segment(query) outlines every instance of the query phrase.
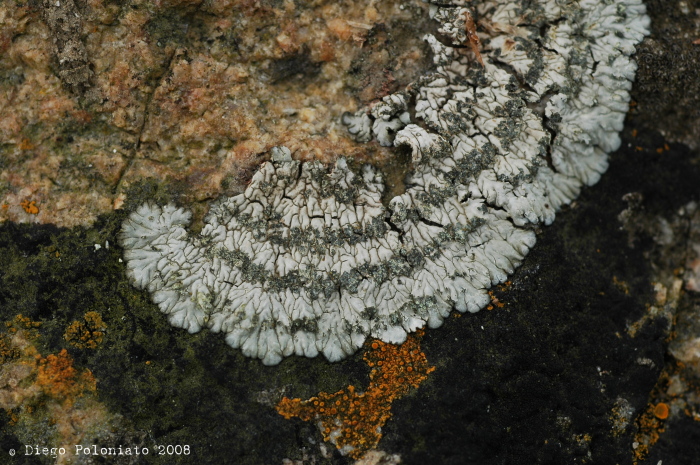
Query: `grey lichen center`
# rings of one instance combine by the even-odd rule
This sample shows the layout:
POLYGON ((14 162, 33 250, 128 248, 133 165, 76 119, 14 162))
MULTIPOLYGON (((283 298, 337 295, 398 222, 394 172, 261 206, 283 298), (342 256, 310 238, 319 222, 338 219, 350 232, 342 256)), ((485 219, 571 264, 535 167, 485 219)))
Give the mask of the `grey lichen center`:
POLYGON ((513 272, 536 241, 532 226, 551 223, 557 210, 577 196, 583 184, 594 184, 607 167, 607 153, 617 147, 635 67, 629 56, 646 32, 648 20, 640 0, 587 2, 487 0, 453 4, 437 0, 431 10, 444 37, 424 36, 432 48, 435 66, 403 91, 389 95, 372 107, 342 118, 358 142, 377 138, 380 144, 409 147, 413 170, 405 182, 405 192, 383 205, 383 177, 369 165, 354 173, 342 157, 331 169, 317 162, 297 163, 286 148, 274 148, 271 162, 263 164, 243 194, 221 200, 212 207, 199 236, 187 237, 188 211, 168 205, 143 204, 124 223, 121 239, 133 283, 148 290, 172 323, 193 332, 205 327, 226 333, 227 343, 271 365, 292 354, 314 356, 320 351, 331 361, 350 355, 370 336, 398 344, 419 327, 438 327, 452 310, 476 312, 489 302, 487 290, 513 272), (488 31, 483 38, 483 67, 475 61, 473 48, 466 47, 465 21, 472 16, 488 31))

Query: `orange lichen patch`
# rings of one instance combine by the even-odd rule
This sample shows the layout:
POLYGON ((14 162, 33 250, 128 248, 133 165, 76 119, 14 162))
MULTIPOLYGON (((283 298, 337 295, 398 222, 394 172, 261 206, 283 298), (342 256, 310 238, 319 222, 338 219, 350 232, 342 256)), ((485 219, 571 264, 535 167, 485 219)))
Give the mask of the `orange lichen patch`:
POLYGON ((435 368, 429 365, 425 356, 420 349, 420 341, 423 335, 423 331, 418 331, 414 335, 410 335, 405 343, 398 346, 375 340, 368 343, 363 359, 371 369, 369 386, 365 392, 358 392, 353 385, 332 394, 324 392, 307 400, 284 398, 277 404, 276 410, 287 419, 297 417, 305 421, 313 421, 317 423, 325 441, 330 441, 345 455, 358 459, 367 451, 375 448, 382 436, 381 428, 391 416, 391 405, 393 401, 408 394, 411 388, 417 388, 435 368))
POLYGON ((7 334, 2 334, 0 337, 0 364, 3 364, 10 360, 16 359, 20 357, 21 353, 19 349, 15 345, 11 343, 11 337, 7 334))
POLYGON ((73 321, 65 331, 64 338, 71 346, 82 349, 95 349, 103 342, 104 332, 107 328, 99 313, 92 311, 85 313, 82 321, 73 321))
POLYGON ((503 308, 505 304, 498 299, 495 295, 494 291, 490 290, 488 293, 491 299, 491 305, 489 305, 489 310, 490 310, 495 306, 499 308, 503 308))
POLYGON ((23 208, 26 213, 36 215, 39 213, 39 209, 36 204, 36 201, 22 200, 24 201, 20 202, 20 206, 23 208))
POLYGON ((20 150, 30 150, 34 148, 35 147, 31 142, 30 140, 25 138, 20 142, 19 147, 20 150))
POLYGON ((73 366, 73 360, 64 348, 59 354, 51 354, 44 358, 37 356, 37 383, 43 391, 47 395, 61 401, 71 403, 74 398, 82 396, 86 392, 94 392, 96 389, 96 381, 90 370, 85 370, 79 373, 73 366))
MULTIPOLYGON (((500 293, 507 291, 512 285, 513 284, 511 280, 509 280, 505 282, 496 286, 495 288, 495 292, 502 292, 500 293)), ((489 294, 493 297, 496 293, 491 293, 489 294)))
POLYGON ((11 409, 6 409, 6 413, 8 418, 8 422, 10 426, 16 424, 19 419, 19 417, 17 413, 11 409))
POLYGON ((660 436, 665 430, 663 425, 663 421, 659 420, 654 414, 655 407, 651 404, 647 408, 637 420, 638 431, 633 444, 633 464, 645 459, 649 452, 649 449, 659 440, 660 436))
POLYGON ((658 154, 662 154, 665 152, 663 151, 668 151, 670 150, 670 146, 668 144, 664 144, 664 146, 656 149, 656 151, 658 154))
POLYGON ((41 325, 41 322, 31 320, 29 317, 26 317, 21 314, 18 314, 10 321, 5 322, 5 326, 9 334, 15 334, 19 331, 24 331, 26 339, 33 340, 38 337, 38 329, 41 325))
POLYGON ((643 461, 647 456, 651 447, 658 441, 665 431, 665 423, 670 418, 684 415, 700 422, 700 406, 692 399, 697 399, 700 394, 700 381, 692 375, 686 377, 686 368, 683 363, 673 362, 666 365, 650 395, 650 399, 645 411, 636 419, 637 431, 634 440, 633 461, 634 465, 643 461))
MULTIPOLYGON (((25 430, 34 428, 38 425, 50 425, 53 432, 49 440, 53 448, 68 444, 94 443, 97 437, 105 437, 119 427, 120 417, 111 413, 95 398, 96 380, 89 370, 76 368, 71 357, 66 350, 43 357, 38 351, 34 342, 39 337, 37 329, 39 324, 24 316, 19 315, 5 325, 6 331, 0 334, 3 347, 2 352, 9 352, 10 358, 6 357, 0 364, 0 409, 5 410, 8 420, 7 424, 25 430)), ((67 453, 56 458, 55 465, 76 463, 73 450, 66 447, 67 453)))
POLYGON ((658 154, 662 154, 665 152, 663 151, 668 151, 670 150, 670 146, 668 144, 664 144, 664 146, 656 149, 656 151, 658 154))
POLYGON ((661 420, 664 420, 668 418, 669 412, 669 405, 663 402, 659 402, 654 408, 654 413, 655 417, 661 420))
POLYGON ((5 322, 6 331, 0 334, 0 394, 2 390, 3 383, 14 383, 21 371, 24 377, 27 370, 21 368, 18 370, 13 369, 12 365, 23 358, 29 357, 33 357, 37 352, 31 342, 38 338, 38 328, 42 324, 20 314, 17 314, 13 320, 5 322))
POLYGON ((637 129, 633 129, 632 132, 632 137, 635 138, 636 138, 638 134, 638 130, 637 129))
POLYGON ((589 434, 585 433, 583 434, 577 434, 573 435, 573 440, 580 446, 589 446, 592 440, 592 436, 589 434))

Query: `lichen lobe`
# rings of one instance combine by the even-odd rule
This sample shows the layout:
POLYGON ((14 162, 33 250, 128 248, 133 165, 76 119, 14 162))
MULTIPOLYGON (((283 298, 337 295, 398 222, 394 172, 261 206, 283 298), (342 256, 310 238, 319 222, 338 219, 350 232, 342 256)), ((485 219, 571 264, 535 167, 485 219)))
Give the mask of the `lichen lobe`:
POLYGON ((222 199, 212 208, 199 235, 190 238, 185 229, 191 217, 184 209, 147 203, 138 208, 122 226, 121 240, 133 284, 148 290, 172 324, 195 332, 204 327, 225 333, 228 344, 271 365, 292 354, 314 357, 320 352, 333 362, 354 353, 369 336, 391 343, 403 343, 407 334, 425 326, 438 327, 451 310, 476 312, 489 303, 488 288, 505 281, 535 243, 532 227, 553 222, 556 210, 576 197, 584 184, 594 184, 607 167, 607 153, 617 148, 636 66, 630 57, 649 24, 640 0, 609 2, 502 1, 469 2, 470 8, 434 6, 433 14, 450 46, 429 34, 424 37, 432 48, 435 67, 402 91, 388 96, 372 107, 342 118, 360 142, 376 137, 382 145, 409 146, 414 168, 406 182, 406 192, 382 206, 383 180, 369 164, 355 174, 341 157, 334 167, 293 161, 287 148, 273 149, 272 162, 264 163, 242 195, 222 199), (484 67, 478 64, 462 30, 469 14, 479 21, 484 67))

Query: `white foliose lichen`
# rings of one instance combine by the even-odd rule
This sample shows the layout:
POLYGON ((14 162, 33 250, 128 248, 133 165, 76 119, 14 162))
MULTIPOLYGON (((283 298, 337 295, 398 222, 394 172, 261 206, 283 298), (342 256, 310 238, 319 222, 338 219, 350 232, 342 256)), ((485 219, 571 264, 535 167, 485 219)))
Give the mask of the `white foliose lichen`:
POLYGON ((190 238, 185 230, 191 214, 171 205, 143 204, 125 221, 120 238, 132 283, 148 291, 172 324, 195 332, 204 327, 225 333, 228 344, 271 365, 292 354, 314 357, 321 351, 332 362, 354 353, 369 336, 398 344, 417 328, 439 326, 452 309, 474 312, 489 304, 488 288, 507 279, 535 243, 534 226, 551 223, 558 208, 576 198, 583 184, 595 184, 607 167, 607 154, 617 148, 636 67, 630 56, 649 28, 642 0, 476 0, 448 2, 434 0, 430 14, 438 22, 442 40, 429 34, 424 37, 433 50, 434 67, 404 90, 343 119, 359 142, 376 138, 382 145, 409 146, 414 169, 407 179, 405 193, 390 200, 388 209, 382 205, 383 181, 370 165, 356 175, 342 157, 331 170, 316 162, 293 162, 287 148, 273 149, 272 162, 264 163, 242 195, 222 199, 211 208, 201 233, 190 238), (483 68, 475 55, 473 34, 463 33, 470 23, 477 24, 483 68))

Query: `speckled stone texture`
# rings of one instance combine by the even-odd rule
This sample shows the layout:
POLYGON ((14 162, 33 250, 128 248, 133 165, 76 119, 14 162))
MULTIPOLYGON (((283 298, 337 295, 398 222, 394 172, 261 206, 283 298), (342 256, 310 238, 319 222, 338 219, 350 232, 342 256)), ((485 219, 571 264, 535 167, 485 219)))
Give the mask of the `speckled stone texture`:
POLYGON ((0 3, 0 207, 0 220, 57 224, 63 226, 90 225, 98 215, 122 206, 129 186, 148 176, 180 185, 185 202, 200 201, 240 191, 271 147, 285 144, 301 159, 332 161, 340 154, 384 162, 389 152, 378 147, 360 150, 339 123, 339 115, 396 90, 412 80, 424 67, 426 45, 411 30, 429 20, 422 3, 362 2, 227 1, 119 2, 70 0, 65 2, 8 1, 0 3), (20 203, 34 200, 39 212, 28 212, 20 203))

